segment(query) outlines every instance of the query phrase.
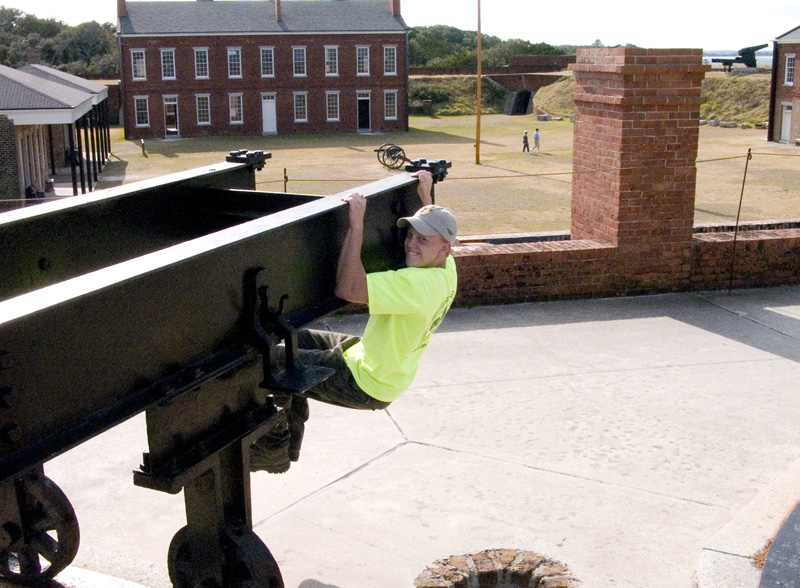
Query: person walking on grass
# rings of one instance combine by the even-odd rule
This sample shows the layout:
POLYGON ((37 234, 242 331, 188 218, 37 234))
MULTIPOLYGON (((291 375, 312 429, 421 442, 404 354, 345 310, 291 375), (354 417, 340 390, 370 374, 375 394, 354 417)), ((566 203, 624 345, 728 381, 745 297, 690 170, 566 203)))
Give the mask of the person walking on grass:
POLYGON ((522 151, 523 153, 527 152, 530 153, 529 142, 528 133, 526 129, 523 134, 522 142, 523 144, 522 151))
POLYGON ((540 140, 539 129, 537 128, 535 129, 534 138, 534 149, 538 152, 540 152, 540 140))

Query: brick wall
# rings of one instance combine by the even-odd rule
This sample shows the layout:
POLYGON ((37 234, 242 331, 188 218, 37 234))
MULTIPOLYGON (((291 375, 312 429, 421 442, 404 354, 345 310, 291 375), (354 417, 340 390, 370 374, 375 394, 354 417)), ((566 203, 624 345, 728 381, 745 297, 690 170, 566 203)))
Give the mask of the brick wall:
MULTIPOLYGON (((730 227, 693 226, 697 149, 699 133, 700 84, 708 67, 702 65, 702 50, 601 49, 580 51, 573 69, 576 79, 571 238, 555 233, 552 241, 544 234, 526 242, 491 243, 473 239, 453 249, 459 269, 458 305, 493 304, 572 298, 634 295, 678 291, 728 288, 734 251, 734 234, 730 227)), ((733 287, 747 287, 800 283, 800 227, 776 226, 743 226, 736 239, 733 287)))
POLYGON ((784 105, 792 105, 791 131, 788 140, 792 141, 800 137, 800 96, 800 43, 775 43, 773 75, 774 98, 773 111, 770 116, 771 128, 771 139, 779 143, 782 138, 782 129, 784 105), (786 54, 795 54, 795 62, 794 79, 792 85, 786 85, 786 54))
POLYGON ((4 153, 6 157, 0 158, 0 211, 18 208, 21 203, 22 192, 19 179, 21 174, 17 155, 16 136, 14 124, 6 117, 0 115, 0 152, 4 153))

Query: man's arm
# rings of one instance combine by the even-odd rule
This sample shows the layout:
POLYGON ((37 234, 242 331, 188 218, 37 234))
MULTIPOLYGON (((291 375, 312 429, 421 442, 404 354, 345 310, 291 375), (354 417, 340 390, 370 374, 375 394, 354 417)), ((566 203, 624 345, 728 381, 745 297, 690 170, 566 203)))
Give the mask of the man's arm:
POLYGON ((411 176, 418 179, 417 192, 421 200, 422 206, 425 206, 433 204, 432 195, 433 178, 430 172, 426 170, 421 170, 411 174, 411 176))
POLYGON ((365 197, 357 193, 352 193, 342 198, 349 206, 348 229, 341 249, 337 268, 335 294, 339 298, 351 302, 368 304, 368 297, 366 272, 361 259, 361 251, 363 243, 364 217, 366 205, 365 197))

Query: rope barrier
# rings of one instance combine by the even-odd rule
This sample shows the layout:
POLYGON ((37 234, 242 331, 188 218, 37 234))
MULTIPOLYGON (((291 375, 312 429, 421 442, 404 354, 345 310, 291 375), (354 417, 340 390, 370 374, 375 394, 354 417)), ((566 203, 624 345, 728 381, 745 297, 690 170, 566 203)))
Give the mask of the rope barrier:
MULTIPOLYGON (((573 171, 538 173, 528 173, 516 172, 512 174, 505 174, 490 176, 453 177, 452 175, 448 176, 449 181, 462 181, 529 178, 587 174, 602 173, 639 169, 639 166, 634 166, 619 168, 609 166, 602 168, 597 168, 585 171, 573 171)), ((290 179, 285 168, 283 179, 257 181, 256 185, 274 184, 283 182, 285 187, 290 181, 303 183, 320 182, 330 183, 334 182, 359 183, 365 183, 377 181, 381 178, 313 179, 302 178, 290 179)), ((696 164, 745 159, 749 161, 755 156, 792 157, 800 157, 800 154, 787 154, 752 152, 749 149, 747 155, 725 157, 701 160, 696 160, 696 164)), ((39 198, 0 199, 0 203, 25 202, 30 204, 55 200, 72 196, 54 196, 39 198)))

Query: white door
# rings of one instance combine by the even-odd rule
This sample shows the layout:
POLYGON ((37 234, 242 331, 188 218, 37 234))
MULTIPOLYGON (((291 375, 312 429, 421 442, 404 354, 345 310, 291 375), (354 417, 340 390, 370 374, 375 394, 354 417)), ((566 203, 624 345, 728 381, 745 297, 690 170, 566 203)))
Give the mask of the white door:
POLYGON ((273 134, 277 134, 276 98, 276 93, 264 93, 262 96, 262 110, 263 132, 264 135, 273 134))
POLYGON ((791 129, 792 105, 784 105, 782 112, 781 139, 779 139, 783 142, 787 142, 791 141, 791 129))

